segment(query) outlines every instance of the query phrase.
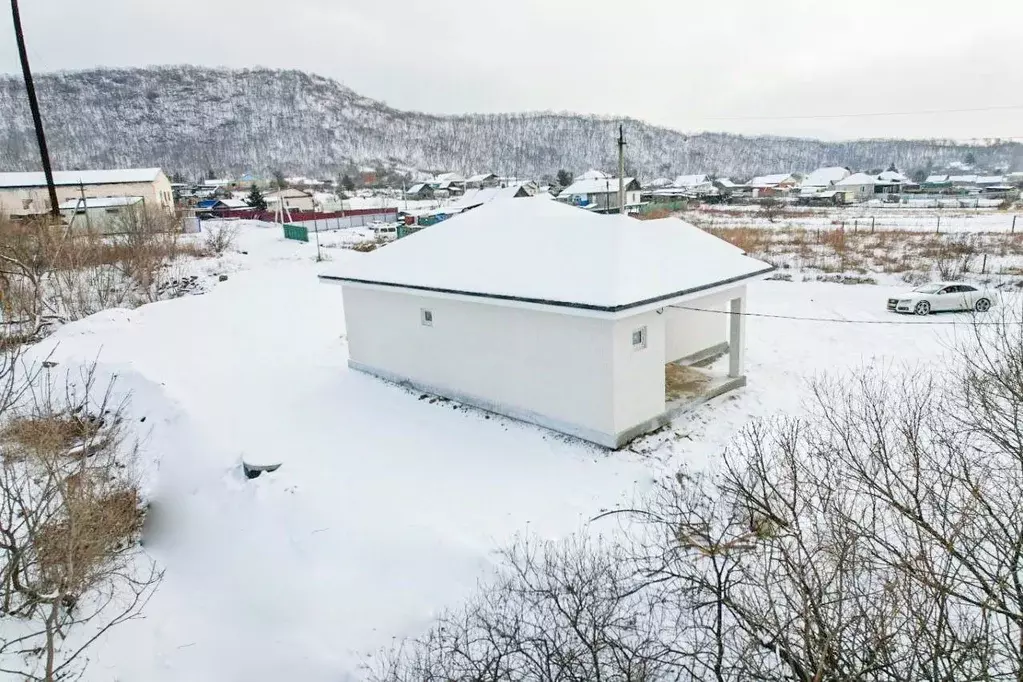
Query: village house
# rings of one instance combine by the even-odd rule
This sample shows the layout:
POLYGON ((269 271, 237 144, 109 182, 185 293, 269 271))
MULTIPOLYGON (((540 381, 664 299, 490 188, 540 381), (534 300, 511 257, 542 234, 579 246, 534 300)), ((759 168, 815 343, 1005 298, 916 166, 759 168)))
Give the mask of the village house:
POLYGON ((797 184, 798 180, 791 174, 787 173, 781 173, 754 177, 748 184, 752 191, 753 198, 762 198, 788 194, 797 184))
POLYGON ((860 172, 851 175, 837 182, 833 186, 835 190, 843 195, 843 203, 856 203, 865 201, 871 199, 875 193, 875 187, 877 183, 877 178, 865 173, 860 172))
POLYGON ((515 198, 526 198, 534 196, 535 189, 526 183, 517 183, 508 187, 491 187, 480 189, 469 189, 448 208, 467 210, 495 200, 515 198))
POLYGON ((433 189, 429 183, 418 183, 408 188, 405 193, 407 199, 418 200, 426 200, 434 198, 434 194, 433 189))
POLYGON ((799 198, 807 198, 825 191, 831 190, 836 183, 845 179, 852 174, 849 168, 842 167, 823 167, 815 170, 803 178, 799 184, 799 198))
POLYGON ((474 174, 465 180, 465 189, 480 189, 488 187, 495 187, 498 183, 498 176, 493 173, 474 174))
POLYGON ((309 191, 296 188, 285 188, 266 194, 264 197, 268 207, 268 210, 273 211, 277 210, 279 203, 283 201, 283 209, 287 211, 294 211, 309 212, 314 211, 316 207, 313 193, 309 191))
POLYGON ((927 176, 921 186, 922 190, 926 192, 939 192, 951 188, 951 182, 948 175, 937 174, 927 176))
POLYGON ((574 178, 575 182, 591 180, 602 180, 607 179, 611 176, 603 172, 595 169, 590 169, 574 178))
POLYGON ((126 212, 133 210, 142 210, 144 200, 140 197, 104 197, 100 198, 71 199, 59 205, 62 220, 65 225, 71 225, 77 230, 89 230, 106 234, 118 232, 123 230, 123 224, 122 219, 126 212))
MULTIPOLYGON (((600 179, 577 180, 559 194, 556 200, 599 213, 614 213, 619 212, 619 178, 604 178, 600 179)), ((635 178, 624 178, 625 190, 625 212, 634 212, 642 206, 641 186, 635 178)))
MULTIPOLYGON (((137 197, 141 199, 146 207, 172 210, 174 206, 173 190, 167 177, 160 168, 139 169, 88 170, 82 171, 55 171, 53 175, 59 205, 84 197, 91 198, 137 197)), ((44 172, 11 172, 0 174, 0 213, 12 216, 31 216, 44 214, 51 210, 44 172)))
POLYGON ((726 242, 677 219, 638 221, 621 215, 601 216, 537 197, 488 203, 344 264, 321 279, 341 285, 350 367, 425 393, 441 396, 613 448, 665 424, 679 413, 724 392, 745 385, 745 305, 748 282, 773 270, 726 242), (694 366, 727 355, 727 366, 715 371, 694 366))

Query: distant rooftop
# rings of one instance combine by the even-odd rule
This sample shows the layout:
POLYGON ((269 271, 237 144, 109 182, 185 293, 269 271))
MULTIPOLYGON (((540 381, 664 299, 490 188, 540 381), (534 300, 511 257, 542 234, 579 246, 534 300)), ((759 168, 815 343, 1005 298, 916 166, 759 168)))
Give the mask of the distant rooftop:
MULTIPOLYGON (((53 173, 54 185, 63 186, 138 183, 150 183, 155 181, 161 172, 160 168, 137 169, 87 170, 57 171, 53 173)), ((44 172, 8 172, 0 174, 0 187, 7 188, 28 188, 47 187, 44 172)))

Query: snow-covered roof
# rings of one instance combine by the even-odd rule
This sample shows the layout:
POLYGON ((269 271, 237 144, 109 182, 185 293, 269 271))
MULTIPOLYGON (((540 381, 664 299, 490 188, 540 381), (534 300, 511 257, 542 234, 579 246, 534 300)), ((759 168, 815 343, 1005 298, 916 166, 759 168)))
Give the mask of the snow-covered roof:
POLYGON ((850 176, 851 171, 844 167, 823 167, 815 170, 806 176, 799 185, 802 187, 829 187, 831 184, 836 183, 850 176))
POLYGON ((705 174, 699 174, 697 175, 684 175, 676 177, 672 184, 675 187, 689 187, 698 186, 709 182, 705 174))
POLYGON ((477 183, 487 181, 497 177, 492 173, 483 173, 481 174, 477 174, 470 177, 465 182, 472 183, 477 183))
MULTIPOLYGON (((150 183, 155 181, 161 172, 161 168, 148 168, 144 169, 83 170, 77 171, 57 171, 53 173, 54 184, 58 186, 139 183, 150 183)), ((47 187, 44 172, 7 172, 0 174, 0 187, 10 188, 29 187, 47 187)))
POLYGON ((733 188, 739 186, 729 178, 725 177, 723 178, 717 178, 714 182, 720 185, 725 188, 733 188))
POLYGON ((423 190, 426 186, 426 183, 420 183, 408 188, 407 191, 408 194, 417 194, 423 190))
POLYGON ((889 170, 883 172, 878 175, 878 180, 890 183, 901 183, 908 182, 909 179, 902 172, 889 170))
POLYGON ((593 169, 591 169, 574 178, 574 181, 595 180, 608 178, 609 176, 601 171, 593 169))
POLYGON ((953 183, 971 184, 975 184, 978 179, 978 175, 955 175, 953 176, 949 176, 948 180, 953 183))
POLYGON ((85 198, 83 207, 81 199, 72 199, 59 204, 59 210, 72 210, 84 208, 91 209, 121 207, 138 204, 143 201, 142 197, 100 197, 96 198, 85 198))
POLYGON ((1005 177, 998 175, 992 176, 976 176, 976 184, 989 185, 1000 185, 1005 182, 1005 177))
POLYGON ((672 183, 671 179, 661 177, 663 178, 658 178, 644 182, 644 186, 648 189, 652 189, 670 186, 672 183))
POLYGON ((431 182, 441 183, 446 182, 464 182, 464 178, 457 172, 449 172, 436 175, 431 182))
MULTIPOLYGON (((617 178, 605 178, 599 179, 577 180, 562 191, 561 195, 580 195, 606 193, 617 193, 619 188, 619 182, 617 178)), ((626 187, 636 179, 629 177, 625 177, 624 182, 626 187)))
POLYGON ((518 183, 505 187, 493 187, 467 190, 465 194, 450 206, 465 208, 476 206, 496 200, 512 198, 525 198, 515 196, 524 192, 528 194, 528 189, 525 189, 524 183, 518 183))
POLYGON ((541 198, 526 198, 513 201, 495 201, 454 217, 362 257, 346 261, 323 278, 356 282, 612 312, 680 297, 720 285, 741 281, 772 270, 770 265, 747 256, 736 247, 676 218, 642 221, 618 215, 602 216, 541 198))
POLYGON ((925 183, 935 184, 949 182, 949 175, 930 175, 925 179, 925 183))
POLYGON ((221 204, 228 208, 233 208, 238 209, 245 208, 249 208, 249 204, 245 201, 239 199, 229 198, 220 200, 221 204))
POLYGON ((779 174, 774 174, 754 177, 749 183, 749 186, 754 187, 773 187, 788 181, 792 180, 792 175, 788 173, 781 173, 779 174))
POLYGON ((849 176, 835 183, 835 187, 842 187, 868 185, 873 185, 877 184, 877 180, 875 177, 862 172, 860 172, 849 176))

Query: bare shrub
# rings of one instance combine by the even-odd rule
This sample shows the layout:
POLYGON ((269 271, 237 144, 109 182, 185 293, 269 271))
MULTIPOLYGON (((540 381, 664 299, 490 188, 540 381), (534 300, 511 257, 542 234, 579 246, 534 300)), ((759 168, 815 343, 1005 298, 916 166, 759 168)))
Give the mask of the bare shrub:
POLYGON ((566 550, 521 546, 506 554, 500 580, 475 600, 381 662, 375 680, 643 680, 813 682, 987 681, 1023 679, 1023 461, 1023 333, 1017 317, 1002 324, 975 326, 960 340, 951 374, 938 376, 929 369, 895 368, 814 382, 806 417, 754 421, 727 450, 715 474, 681 474, 662 480, 641 507, 607 514, 626 521, 627 542, 596 546, 577 539, 566 550))
POLYGON ((133 209, 120 214, 114 224, 119 233, 106 236, 90 231, 74 231, 46 220, 18 223, 0 217, 0 322, 8 332, 6 339, 21 338, 31 340, 41 335, 51 324, 72 321, 112 307, 132 307, 164 297, 173 276, 173 263, 182 256, 203 256, 201 246, 180 240, 177 220, 173 215, 157 210, 133 209))
POLYGON ((207 221, 204 225, 204 238, 203 242, 207 253, 214 256, 221 256, 234 246, 238 231, 236 226, 224 221, 207 221))
POLYGON ((463 609, 446 614, 425 634, 379 656, 371 667, 369 678, 378 682, 425 680, 658 680, 670 666, 671 653, 660 640, 672 627, 665 611, 638 592, 626 558, 611 547, 576 539, 560 544, 523 541, 504 553, 504 569, 493 585, 489 585, 463 609))
POLYGON ((122 421, 122 405, 113 404, 111 390, 96 391, 94 367, 87 369, 77 381, 68 381, 58 400, 48 377, 21 371, 24 366, 14 362, 7 374, 0 373, 0 491, 0 618, 14 635, 0 640, 0 671, 24 679, 51 682, 80 674, 87 662, 82 654, 112 627, 139 616, 162 576, 137 546, 144 513, 139 484, 134 472, 137 449, 127 440, 122 421))
POLYGON ((772 223, 785 212, 785 205, 777 199, 772 197, 768 197, 758 200, 760 208, 759 214, 772 223))

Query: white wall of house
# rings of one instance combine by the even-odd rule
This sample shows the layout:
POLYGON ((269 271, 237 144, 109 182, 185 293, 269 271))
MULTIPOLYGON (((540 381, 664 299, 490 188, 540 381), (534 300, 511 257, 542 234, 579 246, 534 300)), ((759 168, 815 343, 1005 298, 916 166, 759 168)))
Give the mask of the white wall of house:
MULTIPOLYGON (((720 313, 702 312, 677 308, 666 308, 664 312, 666 331, 665 353, 664 362, 671 362, 687 357, 727 341, 728 337, 728 316, 720 313)), ((727 292, 687 301, 678 305, 707 310, 727 310, 729 300, 745 293, 742 287, 727 292)))
POLYGON ((665 409, 665 316, 651 311, 646 313, 615 321, 613 333, 614 421, 614 433, 619 433, 661 415, 665 409), (646 346, 641 349, 633 345, 633 333, 645 328, 646 346))
MULTIPOLYGON (((169 210, 174 206, 172 189, 169 181, 164 174, 160 173, 154 182, 84 185, 85 198, 125 197, 143 197, 146 207, 157 207, 169 210)), ((33 215, 46 213, 49 209, 49 198, 46 186, 31 188, 0 188, 0 213, 7 215, 33 215)), ((83 189, 79 186, 62 185, 55 187, 59 203, 81 198, 83 189)))
MULTIPOLYGON (((343 284, 343 295, 350 356, 354 368, 372 370, 390 378, 407 379, 429 390, 458 399, 465 399, 493 410, 587 438, 615 432, 616 417, 612 403, 612 320, 579 316, 424 295, 408 292, 343 284), (423 308, 432 311, 432 325, 424 326, 421 317, 423 308)), ((659 396, 663 399, 663 348, 652 347, 641 358, 661 367, 659 396)), ((648 339, 664 338, 651 330, 648 339)), ((618 343, 619 330, 614 328, 614 342, 618 343)), ((632 408, 646 413, 647 406, 632 408)), ((628 421, 632 411, 621 418, 628 421)))

